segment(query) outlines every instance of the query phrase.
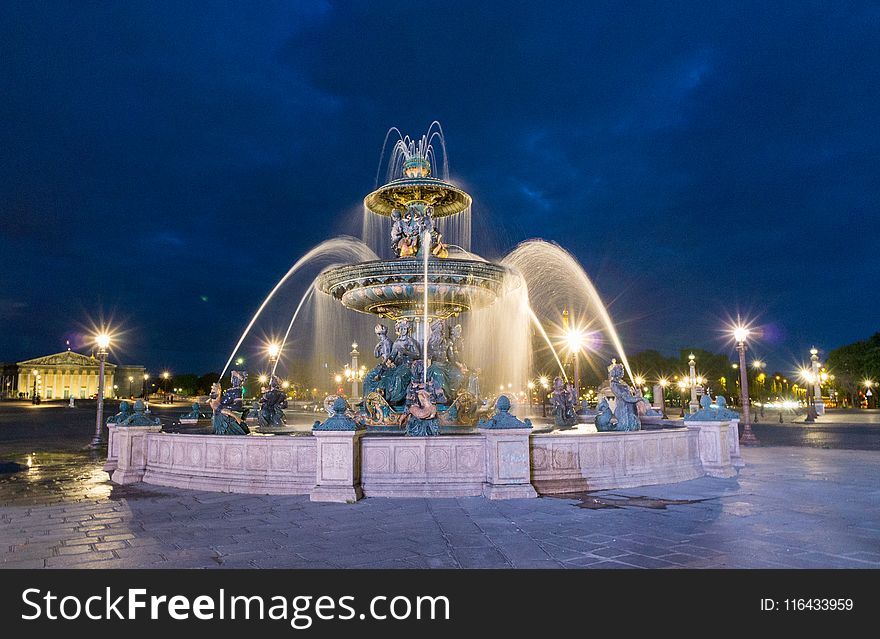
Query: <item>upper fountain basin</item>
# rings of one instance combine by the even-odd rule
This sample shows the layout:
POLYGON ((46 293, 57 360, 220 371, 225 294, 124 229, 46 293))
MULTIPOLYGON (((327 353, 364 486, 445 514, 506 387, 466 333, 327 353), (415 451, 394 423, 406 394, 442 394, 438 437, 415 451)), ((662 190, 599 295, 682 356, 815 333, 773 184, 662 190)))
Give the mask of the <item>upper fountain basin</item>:
MULTIPOLYGON (((317 289, 331 295, 349 309, 391 319, 420 317, 424 311, 424 261, 420 258, 402 258, 388 261, 373 261, 333 268, 321 273, 316 280, 317 289)), ((506 267, 481 261, 450 258, 443 259, 431 258, 428 262, 428 315, 433 318, 444 318, 491 305, 506 287, 519 281, 519 277, 510 277, 514 272, 506 267)))
POLYGON ((435 218, 454 215, 463 211, 471 205, 471 196, 457 187, 441 180, 429 177, 415 177, 398 179, 388 183, 366 196, 364 203, 369 210, 380 215, 390 216, 393 209, 404 210, 409 204, 420 202, 433 207, 433 214, 435 218))

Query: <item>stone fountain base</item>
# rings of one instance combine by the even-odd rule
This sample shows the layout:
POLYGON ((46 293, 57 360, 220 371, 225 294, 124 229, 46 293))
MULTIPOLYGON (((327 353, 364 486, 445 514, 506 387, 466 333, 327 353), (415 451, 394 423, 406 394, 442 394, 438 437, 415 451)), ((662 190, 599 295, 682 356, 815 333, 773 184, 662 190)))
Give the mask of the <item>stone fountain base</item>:
POLYGON ((113 427, 105 467, 115 484, 142 483, 188 489, 251 494, 307 494, 315 501, 353 502, 361 497, 440 497, 483 496, 492 499, 527 498, 540 495, 643 486, 689 480, 706 475, 718 477, 733 477, 741 459, 732 445, 736 424, 727 421, 691 423, 686 427, 630 432, 587 432, 583 426, 565 432, 533 433, 528 429, 478 430, 470 434, 417 437, 366 434, 362 431, 285 435, 226 436, 168 433, 149 428, 113 427))

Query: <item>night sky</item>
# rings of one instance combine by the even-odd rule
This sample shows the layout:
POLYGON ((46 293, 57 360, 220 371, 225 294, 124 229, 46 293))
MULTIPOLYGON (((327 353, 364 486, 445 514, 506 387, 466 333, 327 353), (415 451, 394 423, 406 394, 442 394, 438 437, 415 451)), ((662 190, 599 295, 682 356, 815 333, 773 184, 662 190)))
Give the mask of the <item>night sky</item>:
MULTIPOLYGON (((578 257, 607 301, 628 351, 698 347, 721 352, 732 350, 718 329, 739 312, 765 328, 753 350, 774 370, 791 370, 814 344, 825 351, 880 330, 878 247, 880 168, 880 5, 873 3, 413 2, 150 2, 3 2, 0 13, 0 361, 13 361, 64 350, 66 339, 83 351, 91 324, 109 320, 121 333, 113 354, 120 360, 183 372, 219 370, 258 303, 292 263, 315 244, 339 233, 360 234, 362 196, 373 189, 382 142, 389 126, 419 137, 436 118, 445 130, 452 177, 474 196, 474 250, 495 259, 530 236, 556 241, 578 257)), ((309 282, 299 281, 278 300, 287 314, 309 282)))

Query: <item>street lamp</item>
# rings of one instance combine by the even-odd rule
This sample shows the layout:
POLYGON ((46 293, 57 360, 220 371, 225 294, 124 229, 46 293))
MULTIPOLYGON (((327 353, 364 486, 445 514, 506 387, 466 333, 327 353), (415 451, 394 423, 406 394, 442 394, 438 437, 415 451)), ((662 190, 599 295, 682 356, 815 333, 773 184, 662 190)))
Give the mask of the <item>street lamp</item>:
POLYGON ((873 395, 873 391, 871 390, 874 385, 873 380, 866 379, 862 382, 866 389, 865 393, 866 399, 866 408, 871 408, 871 398, 873 395))
POLYGON ((680 391, 681 399, 680 397, 681 409, 681 417, 685 417, 685 393, 688 387, 688 382, 684 379, 678 380, 678 386, 680 391))
POLYGON ((813 391, 814 395, 814 403, 816 415, 824 415, 825 411, 824 403, 822 399, 821 388, 822 376, 820 372, 820 364, 818 354, 819 350, 812 346, 810 351, 811 357, 811 363, 814 380, 815 383, 813 391))
POLYGON ((569 352, 572 354, 574 362, 574 381, 575 393, 578 398, 580 394, 579 359, 580 352, 584 343, 584 336, 581 330, 573 328, 566 333, 566 340, 569 352))
POLYGON ((150 377, 148 373, 145 372, 143 375, 143 386, 142 393, 145 404, 148 400, 148 385, 147 383, 150 377))
POLYGON ((547 392, 549 389, 549 380, 547 376, 542 376, 539 378, 539 382, 542 388, 541 396, 542 400, 542 416, 546 418, 546 406, 547 392))
POLYGON ((166 401, 167 403, 168 385, 168 381, 170 377, 170 372, 166 371, 162 373, 163 383, 163 391, 165 392, 166 396, 165 402, 166 401))
POLYGON ((749 329, 741 325, 733 327, 733 335, 737 345, 737 350, 739 354, 739 362, 741 397, 741 402, 743 411, 744 429, 740 442, 742 445, 757 445, 759 442, 751 430, 750 407, 749 402, 747 372, 745 350, 746 352, 746 341, 750 333, 749 329))
POLYGON ((814 376, 811 369, 805 367, 800 370, 800 376, 806 385, 805 390, 805 400, 807 407, 807 413, 804 422, 807 423, 814 423, 816 419, 817 415, 815 407, 813 403, 813 395, 812 393, 815 382, 814 376))
POLYGON ((665 378, 661 378, 657 381, 661 388, 661 399, 662 415, 662 419, 669 419, 666 412, 666 408, 665 395, 666 389, 669 384, 669 380, 665 378))
POLYGON ((129 376, 128 378, 129 384, 129 396, 130 398, 133 396, 132 393, 132 385, 134 377, 133 376, 129 376))
POLYGON ((691 398, 689 406, 689 412, 692 414, 699 410, 700 405, 697 396, 697 389, 698 381, 695 370, 695 355, 691 352, 688 357, 689 365, 690 384, 691 392, 691 398))
POLYGON ((271 374, 274 374, 275 372, 281 349, 280 345, 274 342, 267 345, 267 351, 269 362, 271 369, 271 374))
POLYGON ((97 394, 96 426, 94 435, 89 447, 94 449, 99 447, 101 442, 101 433, 103 422, 105 371, 105 363, 110 343, 110 336, 103 332, 96 336, 95 341, 98 347, 97 353, 97 357, 99 361, 99 374, 97 394))

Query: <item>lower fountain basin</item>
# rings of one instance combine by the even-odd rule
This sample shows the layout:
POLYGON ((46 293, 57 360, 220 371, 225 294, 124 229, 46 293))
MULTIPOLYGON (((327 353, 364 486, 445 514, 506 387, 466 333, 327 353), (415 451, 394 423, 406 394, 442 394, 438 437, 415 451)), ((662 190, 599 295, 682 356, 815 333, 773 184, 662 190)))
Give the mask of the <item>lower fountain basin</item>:
MULTIPOLYGON (((422 258, 401 258, 387 261, 373 261, 333 268, 322 273, 316 280, 317 289, 331 295, 349 309, 395 320, 421 316, 424 311, 425 276, 422 258)), ((507 286, 514 285, 518 280, 510 269, 496 264, 474 260, 432 257, 428 261, 428 314, 432 317, 445 318, 491 305, 507 286)))

